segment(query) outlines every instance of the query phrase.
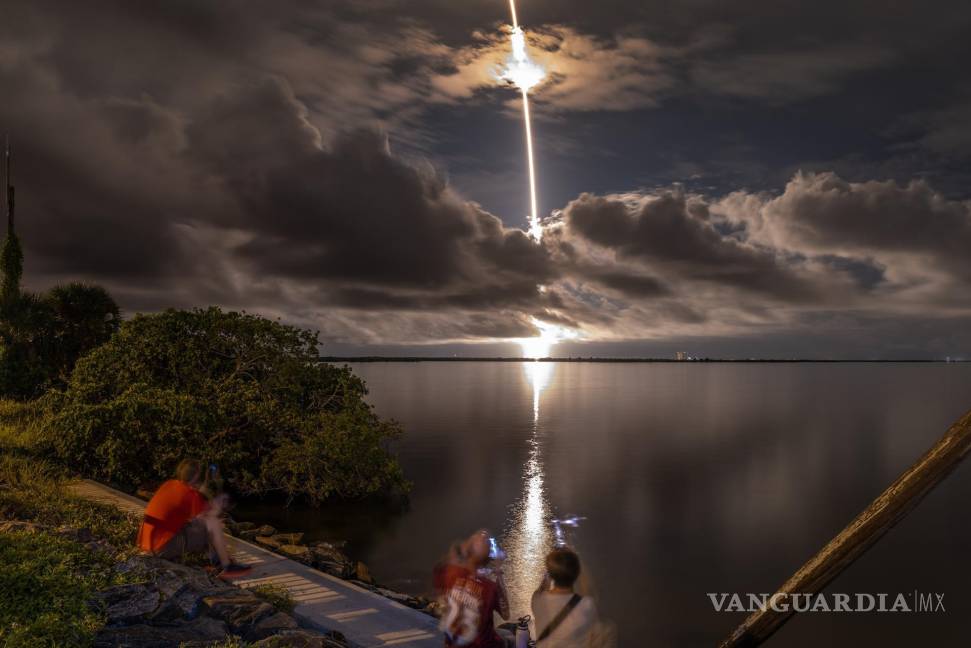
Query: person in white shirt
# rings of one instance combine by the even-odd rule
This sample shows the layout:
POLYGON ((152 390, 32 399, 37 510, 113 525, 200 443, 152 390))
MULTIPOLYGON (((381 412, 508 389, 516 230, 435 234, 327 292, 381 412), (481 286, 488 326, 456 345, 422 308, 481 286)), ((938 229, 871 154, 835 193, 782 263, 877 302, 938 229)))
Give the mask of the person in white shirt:
POLYGON ((540 588, 533 594, 531 604, 534 627, 533 635, 536 639, 538 648, 585 648, 588 636, 597 621, 597 611, 592 597, 575 594, 574 586, 580 574, 580 561, 576 553, 566 548, 556 548, 548 554, 545 561, 547 574, 540 588))

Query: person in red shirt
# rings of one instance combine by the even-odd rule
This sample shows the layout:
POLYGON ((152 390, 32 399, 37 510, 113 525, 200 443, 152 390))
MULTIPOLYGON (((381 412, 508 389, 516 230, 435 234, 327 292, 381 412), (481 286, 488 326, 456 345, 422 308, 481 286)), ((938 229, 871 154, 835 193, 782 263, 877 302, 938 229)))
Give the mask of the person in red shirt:
POLYGON ((435 568, 435 584, 444 597, 445 608, 440 627, 445 632, 445 647, 494 648, 504 648, 507 644, 494 627, 493 614, 498 613, 503 620, 509 617, 508 599, 501 570, 494 570, 495 580, 484 570, 490 559, 489 534, 484 530, 475 533, 459 546, 454 547, 447 562, 435 568))
POLYGON ((187 458, 178 465, 175 478, 163 483, 146 506, 144 518, 139 530, 137 544, 144 551, 168 560, 176 560, 187 554, 206 552, 211 549, 218 557, 221 567, 220 578, 230 578, 240 576, 251 571, 250 567, 236 563, 231 559, 226 543, 221 516, 226 496, 220 495, 208 501, 199 490, 203 482, 203 471, 199 461, 187 458))

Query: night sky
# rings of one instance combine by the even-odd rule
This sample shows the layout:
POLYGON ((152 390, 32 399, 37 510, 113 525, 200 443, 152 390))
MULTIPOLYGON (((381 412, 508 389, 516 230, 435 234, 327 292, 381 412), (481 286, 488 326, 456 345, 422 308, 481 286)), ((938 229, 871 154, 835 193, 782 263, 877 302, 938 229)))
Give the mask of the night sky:
POLYGON ((217 304, 320 330, 324 354, 516 355, 515 339, 538 335, 537 322, 558 326, 579 339, 555 346, 554 355, 669 356, 676 350, 714 357, 909 358, 971 357, 971 3, 937 1, 519 0, 519 12, 535 59, 547 68, 547 80, 532 92, 543 242, 527 239, 528 192, 519 93, 494 77, 508 53, 508 4, 503 0, 398 0, 223 2, 201 0, 48 2, 0 0, 0 129, 13 140, 18 229, 25 248, 25 284, 33 290, 76 278, 101 283, 113 293, 126 314, 217 304))

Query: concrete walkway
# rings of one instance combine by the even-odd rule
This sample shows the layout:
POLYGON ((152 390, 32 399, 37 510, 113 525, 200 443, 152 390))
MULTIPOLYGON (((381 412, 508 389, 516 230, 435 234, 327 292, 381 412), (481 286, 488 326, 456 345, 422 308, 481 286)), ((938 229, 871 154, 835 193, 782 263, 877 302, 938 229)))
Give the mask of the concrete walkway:
MULTIPOLYGON (((236 579, 232 582, 244 588, 270 583, 287 588, 296 603, 293 613, 300 621, 319 629, 340 631, 349 641, 362 648, 389 646, 424 648, 441 648, 443 640, 432 617, 350 583, 269 551, 252 543, 226 535, 238 561, 254 566, 253 572, 244 578, 236 579)), ((87 499, 113 505, 138 516, 143 514, 145 503, 141 500, 93 481, 85 480, 69 486, 72 492, 87 499)))

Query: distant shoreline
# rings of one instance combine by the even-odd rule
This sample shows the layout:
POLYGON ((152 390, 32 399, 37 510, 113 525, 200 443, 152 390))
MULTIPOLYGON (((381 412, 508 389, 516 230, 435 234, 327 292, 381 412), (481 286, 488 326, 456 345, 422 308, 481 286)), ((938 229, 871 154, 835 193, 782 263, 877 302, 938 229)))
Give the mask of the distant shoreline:
POLYGON ((931 363, 948 364, 971 363, 971 360, 960 359, 952 360, 926 359, 851 359, 847 360, 835 359, 733 359, 703 358, 684 360, 661 358, 574 357, 568 358, 555 357, 533 358, 511 357, 426 357, 416 356, 412 357, 384 356, 321 356, 318 361, 330 363, 370 363, 374 362, 405 363, 434 362, 546 362, 569 363, 664 363, 681 364, 714 363, 877 363, 931 363))

